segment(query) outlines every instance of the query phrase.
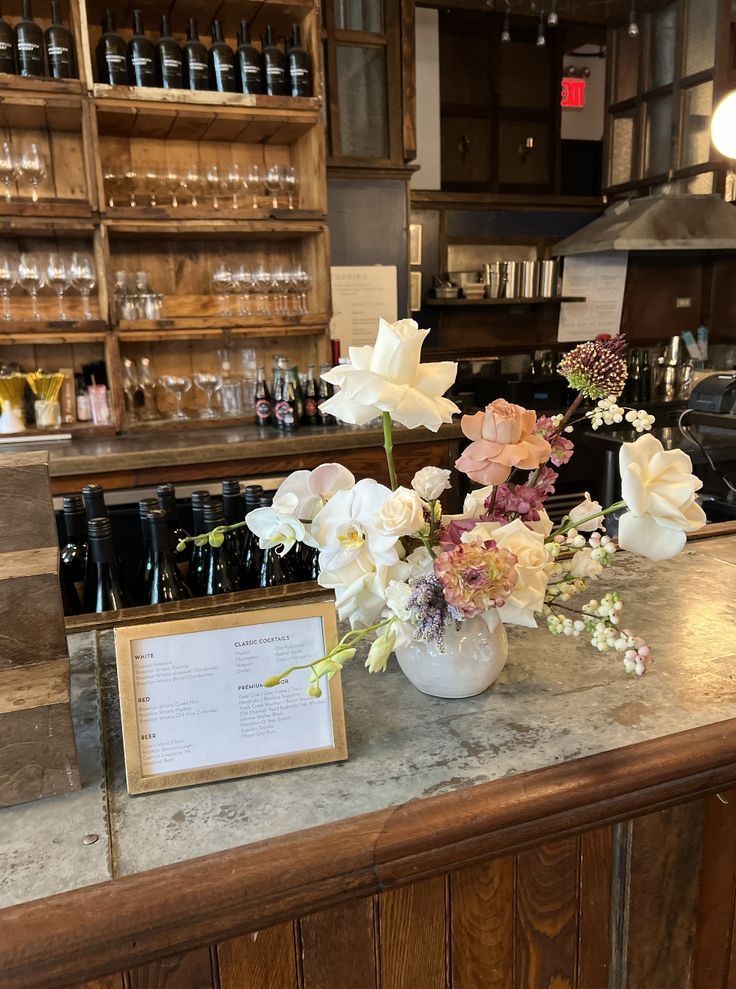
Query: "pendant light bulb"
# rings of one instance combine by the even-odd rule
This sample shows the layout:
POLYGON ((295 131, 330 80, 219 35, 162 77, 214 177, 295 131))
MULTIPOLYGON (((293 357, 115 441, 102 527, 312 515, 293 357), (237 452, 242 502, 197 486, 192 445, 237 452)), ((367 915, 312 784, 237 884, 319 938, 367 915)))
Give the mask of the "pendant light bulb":
POLYGON ((553 27, 557 26, 559 21, 558 13, 557 8, 558 4, 558 0, 552 0, 552 6, 550 12, 548 16, 547 21, 548 26, 553 27))
POLYGON ((544 21, 544 14, 543 10, 540 14, 540 19, 538 27, 536 45, 541 48, 546 46, 546 39, 544 21))
POLYGON ((505 14, 501 39, 501 43, 510 43, 511 39, 510 24, 510 5, 507 3, 506 13, 505 14))
POLYGON ((631 7, 629 12, 628 35, 633 38, 639 37, 639 29, 634 0, 632 0, 631 7))

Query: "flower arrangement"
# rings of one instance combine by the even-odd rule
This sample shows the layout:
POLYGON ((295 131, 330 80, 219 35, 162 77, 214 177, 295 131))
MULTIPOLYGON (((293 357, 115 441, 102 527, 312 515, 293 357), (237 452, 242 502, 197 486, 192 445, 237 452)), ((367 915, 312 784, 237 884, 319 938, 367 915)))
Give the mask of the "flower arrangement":
POLYGON ((436 430, 460 411, 444 394, 455 380, 457 366, 451 362, 421 364, 421 348, 427 332, 410 319, 391 324, 381 320, 375 345, 350 349, 350 365, 335 368, 324 376, 338 388, 324 409, 347 423, 362 424, 381 416, 390 485, 355 477, 339 463, 295 472, 278 488, 271 507, 252 510, 245 520, 263 549, 275 547, 282 556, 301 541, 319 552, 319 585, 334 590, 338 614, 351 628, 325 657, 296 665, 265 682, 273 687, 296 668, 310 670, 308 694, 320 697, 322 679, 334 676, 355 654, 360 639, 373 637, 366 664, 370 673, 385 669, 392 653, 423 642, 442 652, 446 636, 481 620, 491 632, 501 623, 536 628, 539 616, 553 635, 587 636, 595 649, 619 653, 626 671, 642 676, 652 663, 652 648, 624 624, 624 603, 616 591, 574 609, 568 602, 615 561, 618 548, 659 561, 674 557, 685 545, 686 535, 706 522, 695 496, 702 484, 693 474, 689 457, 681 451, 666 451, 649 432, 655 419, 643 410, 627 409, 617 403, 626 380, 625 338, 601 339, 577 346, 562 359, 558 370, 578 393, 566 413, 549 418, 498 398, 477 414, 461 416, 461 429, 469 441, 454 467, 481 486, 467 495, 460 515, 443 515, 440 499, 451 483, 451 470, 429 465, 416 473, 409 487, 398 485, 392 445, 392 422, 436 430), (588 496, 555 528, 544 507, 562 468, 575 453, 571 434, 581 421, 595 428, 627 420, 641 436, 621 448, 622 500, 605 508, 588 496), (622 511, 617 542, 603 532, 605 515, 622 511), (577 416, 586 397, 596 403, 592 409, 577 416))

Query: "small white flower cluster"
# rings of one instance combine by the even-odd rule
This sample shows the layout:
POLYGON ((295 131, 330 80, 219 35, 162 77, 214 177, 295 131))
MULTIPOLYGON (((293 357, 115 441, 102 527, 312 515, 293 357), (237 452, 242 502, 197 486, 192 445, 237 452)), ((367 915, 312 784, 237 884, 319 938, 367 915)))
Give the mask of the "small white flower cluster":
POLYGON ((548 628, 552 635, 564 635, 578 637, 586 630, 585 622, 579 619, 576 620, 558 615, 550 614, 547 619, 548 628))
POLYGON ((611 563, 614 555, 618 550, 618 545, 612 538, 598 531, 593 531, 589 538, 589 543, 592 548, 591 558, 605 566, 611 563))
POLYGON ((620 424, 625 420, 632 425, 637 433, 642 433, 650 430, 656 418, 644 410, 628 409, 618 405, 616 396, 611 395, 598 402, 595 408, 586 412, 586 417, 590 419, 592 429, 596 430, 605 425, 620 424))

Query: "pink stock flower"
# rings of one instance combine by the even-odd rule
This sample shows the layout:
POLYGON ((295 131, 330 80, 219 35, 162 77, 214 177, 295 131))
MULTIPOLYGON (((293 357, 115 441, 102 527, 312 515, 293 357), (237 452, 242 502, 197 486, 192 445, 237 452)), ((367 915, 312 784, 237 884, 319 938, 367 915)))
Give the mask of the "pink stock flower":
POLYGON ((472 441, 455 463, 456 468, 481 485, 500 484, 507 480, 513 467, 531 470, 546 462, 551 454, 550 444, 534 432, 536 421, 536 413, 498 398, 488 405, 484 411, 461 417, 461 428, 466 437, 472 441))
POLYGON ((559 467, 569 462, 575 449, 572 441, 557 433, 557 427, 551 418, 547 416, 540 416, 536 422, 534 432, 550 443, 552 451, 550 459, 552 464, 559 467))
POLYGON ((484 542, 461 544, 440 554, 434 561, 434 574, 442 585, 447 603, 468 619, 475 617, 503 604, 516 585, 518 577, 516 569, 517 557, 509 551, 498 546, 493 539, 484 542))
POLYGON ((558 476, 550 467, 543 467, 540 471, 537 482, 534 486, 515 484, 504 484, 499 486, 492 512, 490 509, 490 498, 487 506, 490 512, 489 518, 493 521, 505 521, 518 517, 525 522, 535 522, 539 520, 541 511, 548 496, 554 492, 554 486, 558 476))

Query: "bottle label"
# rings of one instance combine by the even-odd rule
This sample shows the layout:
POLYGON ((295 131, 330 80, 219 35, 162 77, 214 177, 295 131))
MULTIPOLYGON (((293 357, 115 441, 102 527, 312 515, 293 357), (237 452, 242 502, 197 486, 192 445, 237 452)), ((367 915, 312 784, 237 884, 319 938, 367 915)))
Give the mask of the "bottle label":
POLYGON ((56 57, 61 57, 68 60, 69 52, 69 48, 59 45, 50 45, 47 50, 49 57, 55 56, 56 57))
POLYGON ((261 70, 259 66, 250 64, 245 64, 244 69, 246 75, 250 76, 254 76, 260 78, 261 70))
POLYGON ((0 40, 0 51, 3 51, 12 50, 12 45, 11 43, 0 40))
POLYGON ((116 68, 125 62, 125 56, 108 52, 105 55, 106 62, 110 68, 116 68))
POLYGON ((19 40, 17 43, 17 48, 19 52, 32 52, 38 51, 40 46, 36 43, 29 41, 23 41, 19 40))
POLYGON ((181 67, 180 62, 176 58, 170 57, 164 57, 162 63, 164 68, 170 69, 174 71, 178 71, 181 67))
POLYGON ((318 407, 316 400, 312 397, 306 397, 305 402, 305 414, 310 417, 312 417, 317 413, 318 407))
POLYGON ((303 76, 307 76, 308 72, 306 69, 293 66, 290 69, 290 73, 292 78, 299 78, 303 76))
POLYGON ((269 78, 273 77, 279 81, 283 81, 284 77, 284 69, 277 65, 269 64, 267 67, 267 75, 269 78))
POLYGON ((271 414, 271 407, 269 402, 265 399, 258 399, 255 404, 255 412, 257 420, 261 423, 266 423, 269 421, 271 414))
POLYGON ((152 65, 152 60, 146 56, 138 55, 133 55, 131 58, 131 62, 133 66, 138 67, 147 67, 152 65))
POLYGON ((285 425, 293 425, 294 421, 294 409, 291 403, 287 401, 279 401, 274 407, 274 414, 278 422, 282 423, 285 425))

